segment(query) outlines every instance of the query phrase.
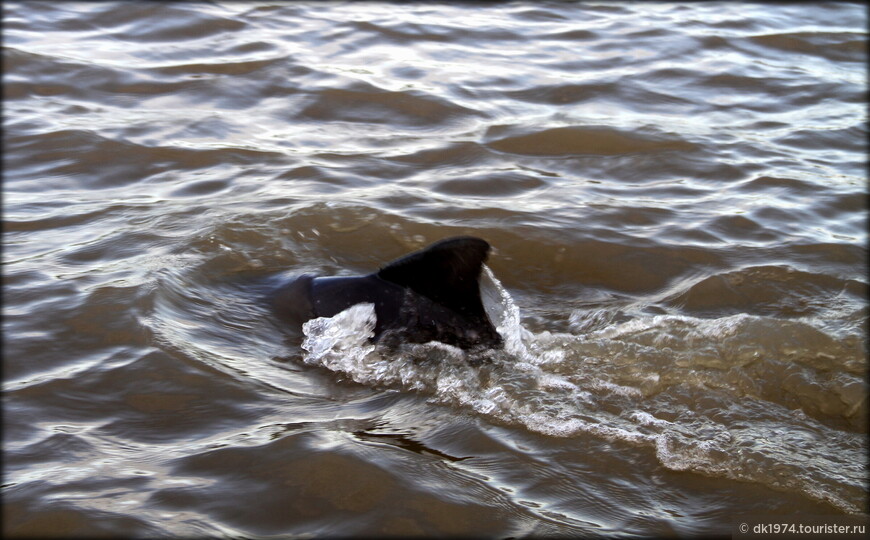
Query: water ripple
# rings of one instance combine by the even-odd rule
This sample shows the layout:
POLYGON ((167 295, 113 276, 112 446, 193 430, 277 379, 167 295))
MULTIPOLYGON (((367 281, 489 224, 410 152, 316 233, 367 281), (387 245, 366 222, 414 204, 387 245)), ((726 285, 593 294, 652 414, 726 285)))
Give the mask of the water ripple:
POLYGON ((4 108, 4 534, 11 536, 384 536, 710 536, 731 530, 733 515, 854 514, 867 510, 864 462, 867 446, 866 10, 859 4, 507 4, 498 6, 356 3, 53 3, 3 2, 4 108), (325 345, 306 353, 302 330, 289 328, 269 309, 269 293, 296 273, 360 274, 433 241, 459 233, 485 237, 494 247, 487 265, 504 287, 495 297, 509 348, 472 365, 450 348, 426 345, 391 355, 363 343, 343 356, 325 345), (254 493, 258 504, 239 504, 236 493, 254 493))

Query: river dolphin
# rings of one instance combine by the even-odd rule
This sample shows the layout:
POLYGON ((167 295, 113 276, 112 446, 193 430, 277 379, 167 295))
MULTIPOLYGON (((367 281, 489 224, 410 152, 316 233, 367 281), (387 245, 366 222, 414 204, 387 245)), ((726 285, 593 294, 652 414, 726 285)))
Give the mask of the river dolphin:
POLYGON ((273 305, 282 316, 298 327, 308 320, 318 317, 331 317, 352 306, 361 303, 373 303, 377 320, 373 340, 393 344, 401 341, 419 343, 438 341, 465 349, 502 347, 503 341, 485 312, 480 296, 479 277, 491 246, 484 240, 469 236, 460 236, 442 240, 391 262, 374 273, 360 276, 318 277, 306 273, 280 288, 273 297, 273 305))

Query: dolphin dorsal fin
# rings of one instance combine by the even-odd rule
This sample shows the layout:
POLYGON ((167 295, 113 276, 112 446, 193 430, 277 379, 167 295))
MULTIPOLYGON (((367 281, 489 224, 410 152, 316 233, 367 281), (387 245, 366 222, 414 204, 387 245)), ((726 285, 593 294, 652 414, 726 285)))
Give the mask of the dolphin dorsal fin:
POLYGON ((446 239, 436 243, 423 250, 411 253, 390 263, 377 272, 378 278, 407 287, 437 303, 445 306, 467 317, 487 319, 481 300, 478 281, 483 264, 487 257, 490 246, 487 242, 479 238, 468 236, 461 236, 446 239))

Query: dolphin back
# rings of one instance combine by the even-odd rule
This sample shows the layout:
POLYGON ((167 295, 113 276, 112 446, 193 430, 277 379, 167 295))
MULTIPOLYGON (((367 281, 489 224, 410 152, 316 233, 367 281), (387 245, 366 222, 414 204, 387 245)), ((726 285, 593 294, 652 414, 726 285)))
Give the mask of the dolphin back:
POLYGON ((279 314, 300 329, 304 321, 317 317, 330 317, 356 304, 369 303, 374 305, 377 318, 374 340, 379 341, 406 341, 422 343, 434 340, 468 349, 480 346, 491 348, 502 346, 502 339, 489 319, 481 302, 479 278, 491 245, 484 240, 467 235, 447 239, 393 261, 375 273, 359 276, 315 277, 307 274, 280 288, 273 300, 279 314))

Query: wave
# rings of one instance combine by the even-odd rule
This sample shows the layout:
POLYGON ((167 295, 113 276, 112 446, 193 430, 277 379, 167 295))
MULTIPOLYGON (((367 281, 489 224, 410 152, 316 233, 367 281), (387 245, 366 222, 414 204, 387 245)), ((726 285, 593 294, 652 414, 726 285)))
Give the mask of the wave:
POLYGON ((384 351, 368 341, 374 326, 373 306, 359 304, 331 318, 316 319, 305 324, 304 363, 334 371, 368 386, 420 392, 439 403, 470 409, 494 422, 520 426, 553 437, 592 436, 649 448, 668 469, 760 483, 775 489, 795 491, 848 512, 861 512, 854 502, 860 500, 863 487, 863 429, 867 415, 866 390, 859 368, 829 374, 849 357, 861 364, 859 353, 839 348, 836 341, 806 324, 743 314, 711 319, 680 316, 637 318, 596 329, 584 324, 585 314, 575 313, 573 322, 586 333, 532 333, 521 326, 518 308, 490 271, 485 302, 506 342, 505 351, 490 351, 469 357, 459 349, 442 344, 406 345, 397 354, 384 351))

